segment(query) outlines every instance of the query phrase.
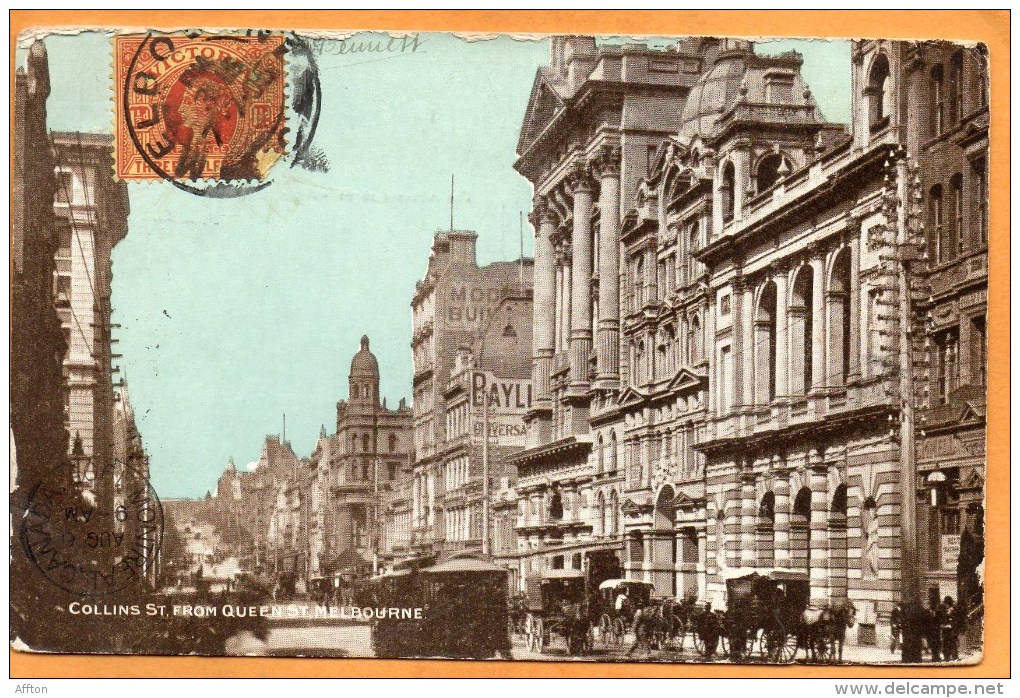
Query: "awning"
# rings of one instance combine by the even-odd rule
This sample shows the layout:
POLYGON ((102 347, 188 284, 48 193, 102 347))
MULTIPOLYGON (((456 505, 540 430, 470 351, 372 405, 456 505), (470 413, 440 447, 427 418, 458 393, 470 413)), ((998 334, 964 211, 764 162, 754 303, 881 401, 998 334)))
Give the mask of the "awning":
POLYGON ((628 579, 610 579, 604 581, 599 585, 599 589, 613 589, 619 586, 633 585, 648 586, 653 586, 653 584, 644 580, 628 579))

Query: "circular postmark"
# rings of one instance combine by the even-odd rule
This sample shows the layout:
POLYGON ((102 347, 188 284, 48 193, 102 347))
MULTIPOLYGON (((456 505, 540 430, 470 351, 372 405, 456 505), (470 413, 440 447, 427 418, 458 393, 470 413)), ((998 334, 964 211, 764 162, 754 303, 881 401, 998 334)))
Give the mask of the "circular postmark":
POLYGON ((122 179, 162 179, 187 192, 211 198, 231 198, 260 191, 271 183, 269 172, 278 162, 289 160, 292 167, 308 161, 320 109, 320 87, 316 62, 306 41, 297 36, 263 32, 236 34, 157 34, 118 36, 115 40, 118 79, 117 174, 122 179), (289 84, 291 109, 287 107, 289 84), (293 133, 286 123, 294 122, 293 133))
POLYGON ((65 591, 85 597, 105 596, 141 584, 153 570, 162 541, 164 518, 162 504, 144 474, 132 466, 120 464, 95 469, 85 479, 72 477, 72 468, 64 464, 49 471, 29 494, 21 524, 20 534, 22 545, 29 559, 48 581, 65 591))

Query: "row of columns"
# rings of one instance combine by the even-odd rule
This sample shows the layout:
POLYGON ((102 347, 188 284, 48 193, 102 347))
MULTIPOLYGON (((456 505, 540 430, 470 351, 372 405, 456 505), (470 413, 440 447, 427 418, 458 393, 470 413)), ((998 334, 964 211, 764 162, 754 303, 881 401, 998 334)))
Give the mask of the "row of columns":
MULTIPOLYGON (((803 323, 811 323, 810 344, 811 354, 810 377, 812 390, 834 384, 834 379, 841 371, 845 303, 850 316, 848 376, 861 376, 862 345, 860 332, 856 329, 860 322, 860 278, 859 239, 855 238, 848 245, 850 257, 849 289, 830 289, 826 283, 827 273, 824 254, 815 252, 809 262, 812 271, 811 308, 791 300, 790 281, 787 265, 775 265, 771 278, 776 287, 775 348, 775 394, 780 397, 806 392, 802 377, 797 374, 795 357, 805 357, 808 349, 803 323)), ((734 329, 734 406, 769 403, 762 384, 754 379, 767 371, 769 358, 764 353, 768 346, 769 329, 766 322, 756 320, 756 297, 759 286, 750 284, 746 278, 738 275, 732 283, 733 295, 732 308, 734 329)), ((713 328, 708 336, 711 341, 715 332, 713 328)))
POLYGON ((618 146, 604 146, 589 160, 579 163, 566 179, 567 194, 572 195, 572 226, 561 242, 569 247, 569 255, 557 255, 557 215, 552 202, 544 197, 536 197, 530 219, 536 228, 534 286, 533 382, 538 406, 549 406, 551 399, 550 373, 553 357, 557 350, 569 350, 571 370, 570 389, 578 393, 588 389, 588 364, 594 339, 597 353, 597 383, 606 387, 614 386, 619 378, 619 296, 620 152, 618 146), (593 326, 591 288, 593 272, 593 239, 591 222, 597 191, 600 212, 598 314, 593 326), (597 337, 593 337, 592 327, 597 327, 597 337))

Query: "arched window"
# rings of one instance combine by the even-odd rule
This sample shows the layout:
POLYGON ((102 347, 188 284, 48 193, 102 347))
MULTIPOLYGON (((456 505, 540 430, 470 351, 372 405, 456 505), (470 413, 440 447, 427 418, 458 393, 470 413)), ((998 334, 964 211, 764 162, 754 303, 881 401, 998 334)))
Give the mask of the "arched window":
POLYGON ((953 246, 954 251, 954 255, 963 252, 965 246, 966 234, 965 227, 963 182, 961 173, 955 173, 950 180, 952 214, 953 218, 952 223, 952 231, 951 236, 955 238, 953 246))
POLYGON ((358 387, 356 384, 352 384, 350 390, 352 400, 358 398, 358 387))
POLYGON ((619 521, 621 514, 619 506, 618 497, 616 490, 613 490, 610 495, 609 503, 610 531, 609 531, 611 535, 617 535, 619 530, 619 521))
POLYGON ((722 219, 724 224, 728 223, 733 220, 735 213, 735 170, 732 162, 727 161, 724 165, 722 169, 720 188, 720 204, 722 208, 722 219))
POLYGON ((644 302, 644 285, 645 281, 644 260, 644 254, 640 252, 635 261, 634 267, 635 271, 632 282, 633 296, 635 304, 633 310, 640 310, 644 302))
POLYGON ((964 58, 962 50, 957 50, 950 59, 949 90, 949 122, 953 125, 957 124, 962 120, 964 112, 964 58))
POLYGON ((390 452, 395 452, 397 449, 397 442, 398 440, 396 434, 390 434, 388 439, 389 449, 390 452))
POLYGON ((774 281, 769 280, 762 289, 755 318, 754 334, 755 340, 753 345, 755 362, 755 404, 766 405, 776 398, 777 344, 776 328, 777 300, 777 288, 774 281))
POLYGON ((656 500, 653 515, 653 524, 656 534, 652 540, 652 559, 653 569, 652 580, 655 595, 675 597, 677 592, 676 576, 676 540, 675 525, 674 490, 668 484, 660 492, 656 500))
POLYGON ((610 438, 609 469, 609 473, 615 474, 617 470, 617 453, 618 449, 615 431, 610 433, 610 438))
POLYGON ((869 76, 869 82, 865 93, 868 98, 869 116, 869 123, 872 134, 888 125, 889 110, 891 106, 888 102, 888 88, 890 69, 887 57, 880 53, 876 58, 872 66, 869 76))
POLYGON ((796 496, 791 514, 790 527, 791 562, 794 568, 801 571, 806 571, 810 570, 811 544, 810 536, 811 502, 812 492, 808 487, 802 487, 796 496))
POLYGON ((943 132, 945 125, 945 108, 944 73, 942 65, 936 65, 931 69, 929 86, 930 110, 930 131, 932 136, 938 136, 943 132))
POLYGON ((691 321, 689 332, 688 343, 691 364, 697 364, 703 362, 702 334, 700 320, 696 314, 691 321))
POLYGON ((770 491, 765 493, 759 504, 756 533, 757 563, 759 567, 772 568, 774 561, 775 535, 774 531, 775 521, 775 494, 770 491))
POLYGON ((608 522, 606 518, 606 504, 604 494, 600 491, 597 496, 596 501, 596 531, 598 535, 606 535, 608 528, 608 522))
POLYGON ((600 474, 605 471, 605 457, 603 436, 599 433, 597 445, 597 472, 600 474))
POLYGON ((836 489, 832 498, 829 514, 829 565, 831 594, 833 598, 846 598, 848 587, 848 553, 847 530, 848 492, 846 484, 841 484, 836 489))
POLYGON ((828 348, 829 366, 827 372, 830 384, 845 385, 850 372, 850 337, 853 330, 850 315, 850 294, 856 291, 851 287, 850 252, 849 248, 843 248, 837 255, 831 270, 827 302, 828 320, 828 348))
POLYGON ((370 438, 369 434, 363 434, 362 437, 362 450, 367 452, 370 447, 370 438))
POLYGON ((756 193, 761 193, 770 189, 776 185, 779 180, 789 174, 791 167, 789 160, 781 153, 771 153, 761 158, 758 164, 755 177, 756 183, 756 193))
POLYGON ((564 511, 562 495, 558 492, 554 492, 550 500, 549 509, 549 518, 553 520, 559 520, 563 518, 564 511))
POLYGON ((949 234, 945 221, 945 214, 943 198, 943 190, 941 185, 934 185, 929 192, 929 226, 931 247, 934 251, 935 263, 941 263, 953 258, 952 247, 949 241, 949 234))
POLYGON ((688 234, 688 251, 686 263, 687 265, 687 283, 693 283, 697 272, 697 262, 694 255, 700 247, 699 240, 699 226, 698 221, 693 221, 688 234))
POLYGON ((790 390, 792 395, 805 395, 812 386, 812 363, 813 359, 812 338, 814 315, 813 282, 813 268, 806 264, 800 268, 795 278, 789 311, 788 327, 791 341, 790 352, 790 390))

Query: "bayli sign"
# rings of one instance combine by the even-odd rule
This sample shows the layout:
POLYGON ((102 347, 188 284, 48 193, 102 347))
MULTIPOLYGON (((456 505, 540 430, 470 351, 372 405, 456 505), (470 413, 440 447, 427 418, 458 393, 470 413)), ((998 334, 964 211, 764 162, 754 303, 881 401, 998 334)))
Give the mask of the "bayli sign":
POLYGON ((512 379, 497 377, 490 372, 474 371, 472 375, 471 390, 471 399, 473 418, 473 439, 480 441, 483 437, 487 420, 490 445, 523 447, 525 443, 526 428, 523 417, 531 407, 532 399, 532 387, 529 379, 512 379), (486 399, 488 403, 487 415, 485 408, 486 399))

